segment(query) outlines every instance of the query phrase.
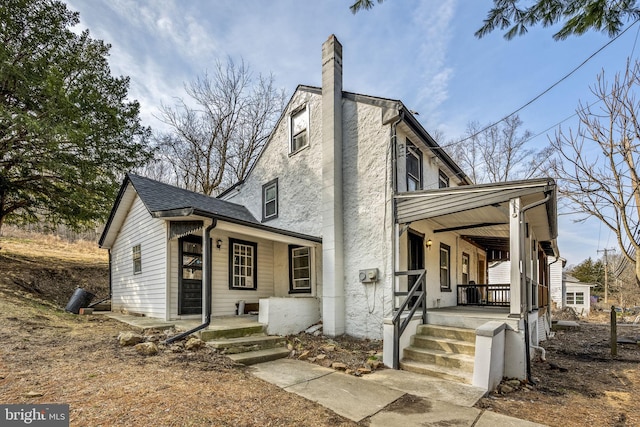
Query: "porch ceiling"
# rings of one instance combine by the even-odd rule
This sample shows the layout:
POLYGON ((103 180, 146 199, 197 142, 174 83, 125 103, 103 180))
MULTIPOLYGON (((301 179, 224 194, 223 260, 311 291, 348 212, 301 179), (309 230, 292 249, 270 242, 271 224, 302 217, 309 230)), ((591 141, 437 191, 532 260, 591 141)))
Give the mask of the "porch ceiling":
POLYGON ((453 231, 484 248, 498 249, 508 247, 510 214, 509 203, 510 199, 520 198, 522 207, 543 200, 548 193, 551 200, 526 212, 527 221, 534 231, 539 241, 551 241, 557 237, 556 203, 555 183, 551 178, 503 183, 467 186, 403 193, 396 196, 397 222, 402 224, 420 220, 428 220, 433 226, 435 233, 453 231))

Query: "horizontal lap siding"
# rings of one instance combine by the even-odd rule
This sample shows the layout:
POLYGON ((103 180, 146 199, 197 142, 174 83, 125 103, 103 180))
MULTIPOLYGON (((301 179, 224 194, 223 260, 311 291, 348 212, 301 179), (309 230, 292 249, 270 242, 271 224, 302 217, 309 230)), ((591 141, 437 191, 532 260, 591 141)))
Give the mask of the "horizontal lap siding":
POLYGON ((165 241, 166 231, 164 221, 152 218, 137 195, 111 249, 112 259, 112 301, 114 310, 125 309, 132 312, 141 313, 153 317, 164 317, 166 300, 166 282, 165 278, 166 270, 166 256, 165 241), (138 274, 133 274, 132 249, 137 244, 141 244, 141 252, 142 272, 138 274))
POLYGON ((212 315, 217 316, 235 314, 236 304, 240 299, 250 303, 258 302, 259 298, 266 298, 274 295, 273 242, 265 240, 252 238, 251 236, 232 234, 217 231, 214 229, 212 233, 213 245, 212 255, 213 259, 213 273, 212 280, 213 284, 212 297, 212 315), (229 289, 229 237, 257 243, 257 290, 235 290, 229 289), (217 238, 222 240, 221 248, 217 250, 216 245, 217 238))

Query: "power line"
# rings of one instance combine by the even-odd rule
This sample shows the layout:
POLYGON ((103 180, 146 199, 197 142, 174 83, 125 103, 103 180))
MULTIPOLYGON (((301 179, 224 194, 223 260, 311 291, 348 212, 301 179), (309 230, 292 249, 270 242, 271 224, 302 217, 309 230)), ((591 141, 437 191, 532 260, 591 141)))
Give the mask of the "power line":
MULTIPOLYGON (((640 19, 638 19, 629 26, 601 47, 576 67, 552 85, 517 109, 505 116, 501 119, 485 127, 471 135, 457 142, 460 143, 473 138, 494 126, 502 122, 516 114, 543 96, 569 77, 599 53, 619 38, 637 23, 640 19)), ((635 42, 634 47, 635 49, 635 42)))

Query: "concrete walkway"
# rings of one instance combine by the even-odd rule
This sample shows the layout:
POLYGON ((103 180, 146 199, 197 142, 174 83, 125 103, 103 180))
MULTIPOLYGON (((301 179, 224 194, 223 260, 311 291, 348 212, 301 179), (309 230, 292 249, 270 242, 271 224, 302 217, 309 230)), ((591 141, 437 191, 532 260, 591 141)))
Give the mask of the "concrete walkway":
POLYGON ((370 426, 445 426, 504 427, 512 426, 533 427, 542 425, 478 409, 472 406, 483 396, 484 391, 477 388, 403 371, 386 369, 365 375, 359 378, 306 362, 289 359, 279 360, 253 365, 250 369, 255 376, 324 406, 340 415, 357 422, 369 417, 370 426))

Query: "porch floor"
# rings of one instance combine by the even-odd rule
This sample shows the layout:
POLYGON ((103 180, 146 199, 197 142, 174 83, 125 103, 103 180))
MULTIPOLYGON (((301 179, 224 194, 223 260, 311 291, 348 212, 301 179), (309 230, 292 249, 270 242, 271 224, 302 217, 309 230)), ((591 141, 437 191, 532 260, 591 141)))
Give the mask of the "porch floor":
MULTIPOLYGON (((192 329, 202 324, 201 319, 176 320, 166 321, 155 318, 140 316, 136 316, 112 312, 105 312, 104 315, 108 317, 129 325, 141 331, 153 329, 163 330, 173 328, 184 331, 192 329)), ((215 331, 242 328, 258 325, 258 315, 231 315, 225 316, 212 317, 210 324, 205 330, 211 330, 215 331)))

